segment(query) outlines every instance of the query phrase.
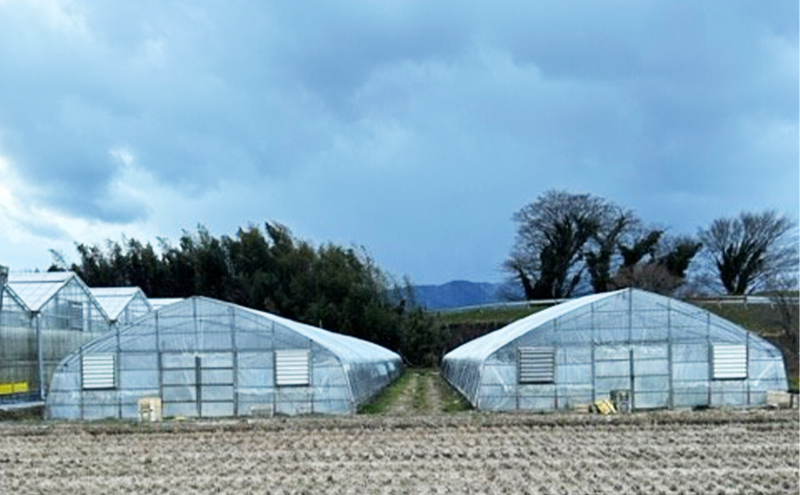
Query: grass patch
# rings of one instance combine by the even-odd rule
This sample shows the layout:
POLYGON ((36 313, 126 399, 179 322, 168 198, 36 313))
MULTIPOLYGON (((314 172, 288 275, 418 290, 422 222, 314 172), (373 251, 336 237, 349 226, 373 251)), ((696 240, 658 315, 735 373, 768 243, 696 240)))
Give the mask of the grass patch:
POLYGON ((436 313, 436 317, 438 322, 443 325, 461 324, 488 323, 498 322, 505 323, 520 319, 547 308, 550 305, 535 305, 531 306, 488 308, 480 308, 462 311, 442 312, 436 313))
POLYGON ((414 389, 412 401, 412 406, 415 411, 420 412, 427 412, 430 406, 428 399, 428 383, 426 375, 424 371, 415 370, 413 373, 415 378, 414 383, 414 389))
POLYGON ((435 384, 439 388, 442 405, 442 411, 446 413, 454 413, 468 411, 472 409, 471 404, 445 380, 440 376, 435 384))
POLYGON ((747 306, 736 304, 718 304, 713 303, 707 303, 697 304, 702 308, 742 326, 763 336, 769 336, 780 335, 781 331, 779 324, 779 317, 775 309, 767 304, 751 304, 747 306))
POLYGON ((371 415, 381 414, 385 413, 394 402, 396 402, 413 377, 412 373, 406 370, 401 377, 391 384, 380 393, 369 403, 362 405, 359 409, 359 413, 371 415))
POLYGON ((789 384, 789 388, 790 392, 795 393, 796 393, 800 392, 800 376, 796 375, 793 375, 788 377, 789 384))
POLYGON ((0 421, 27 421, 29 422, 42 421, 44 417, 44 405, 41 405, 22 408, 18 408, 0 409, 0 421))

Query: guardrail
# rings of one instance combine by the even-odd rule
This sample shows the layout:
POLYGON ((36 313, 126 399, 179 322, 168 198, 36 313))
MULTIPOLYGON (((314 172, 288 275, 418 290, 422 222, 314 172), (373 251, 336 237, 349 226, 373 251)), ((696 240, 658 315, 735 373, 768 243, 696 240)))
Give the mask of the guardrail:
POLYGON ((519 308, 539 306, 550 306, 571 300, 569 299, 540 299, 542 300, 519 301, 514 301, 465 306, 454 308, 446 308, 431 310, 442 313, 463 312, 477 310, 490 310, 512 308, 519 308))
MULTIPOLYGON (((497 310, 511 308, 520 308, 540 306, 550 306, 571 300, 570 299, 547 299, 523 301, 514 301, 465 306, 454 308, 446 308, 431 310, 430 311, 442 313, 453 313, 480 310, 497 310)), ((718 304, 718 305, 737 304, 747 306, 748 304, 759 305, 767 304, 772 306, 776 302, 767 296, 757 296, 747 295, 745 296, 719 296, 697 297, 685 298, 684 301, 691 303, 695 303, 718 304)), ((794 304, 800 304, 800 298, 796 297, 788 297, 788 302, 794 304)))
MULTIPOLYGON (((745 296, 729 296, 707 297, 695 297, 686 299, 687 302, 716 303, 714 304, 740 304, 746 306, 749 304, 764 304, 775 305, 775 300, 768 296, 745 296)), ((787 297, 786 299, 789 303, 796 304, 800 303, 800 298, 796 297, 787 297)))

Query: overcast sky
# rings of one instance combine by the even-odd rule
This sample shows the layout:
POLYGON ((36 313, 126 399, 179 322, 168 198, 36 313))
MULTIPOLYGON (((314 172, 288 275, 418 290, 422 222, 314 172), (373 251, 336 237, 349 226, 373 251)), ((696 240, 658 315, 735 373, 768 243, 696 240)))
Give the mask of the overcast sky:
POLYGON ((75 242, 102 243, 104 239, 177 240, 182 231, 204 223, 215 236, 235 234, 237 227, 277 220, 310 242, 364 245, 383 269, 422 284, 455 280, 500 281, 499 267, 514 242, 513 213, 549 188, 592 193, 637 211, 644 220, 667 226, 674 233, 694 233, 713 218, 772 207, 797 219, 800 188, 798 146, 798 2, 794 0, 480 2, 340 0, 328 2, 165 0, 0 0, 0 262, 14 270, 47 269, 54 248, 76 261, 75 242))

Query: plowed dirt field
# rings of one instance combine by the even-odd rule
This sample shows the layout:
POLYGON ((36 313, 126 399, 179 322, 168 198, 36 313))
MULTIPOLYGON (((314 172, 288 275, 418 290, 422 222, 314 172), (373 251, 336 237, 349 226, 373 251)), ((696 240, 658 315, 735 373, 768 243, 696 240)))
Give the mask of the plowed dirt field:
POLYGON ((702 412, 666 412, 609 417, 578 414, 522 415, 468 413, 397 416, 358 416, 347 418, 308 418, 181 422, 142 425, 127 423, 0 423, 0 494, 362 494, 471 493, 504 494, 795 494, 799 493, 798 411, 706 411, 702 412))

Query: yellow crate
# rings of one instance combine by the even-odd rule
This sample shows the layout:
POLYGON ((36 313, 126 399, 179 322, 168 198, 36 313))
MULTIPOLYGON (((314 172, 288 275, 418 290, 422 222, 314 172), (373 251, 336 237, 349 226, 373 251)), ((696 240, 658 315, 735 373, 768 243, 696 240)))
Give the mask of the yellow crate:
POLYGON ((604 415, 612 414, 616 414, 616 410, 613 403, 609 400, 597 400, 593 403, 599 412, 604 415))

